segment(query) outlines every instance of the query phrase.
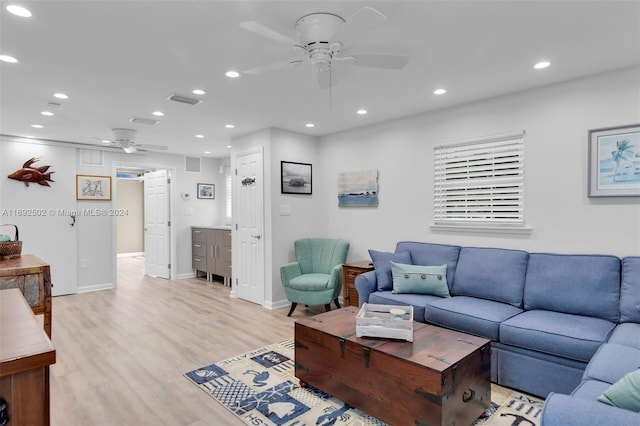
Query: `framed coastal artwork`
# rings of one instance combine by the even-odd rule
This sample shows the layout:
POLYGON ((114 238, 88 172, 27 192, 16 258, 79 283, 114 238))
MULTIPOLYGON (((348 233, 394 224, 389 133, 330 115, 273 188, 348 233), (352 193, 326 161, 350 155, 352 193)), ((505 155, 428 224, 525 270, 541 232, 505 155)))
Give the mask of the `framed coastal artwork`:
POLYGON ((359 171, 339 173, 338 178, 338 207, 378 207, 378 170, 372 169, 359 171))
POLYGON ((281 161, 281 193, 286 194, 312 194, 312 164, 295 162, 281 161))
POLYGON ((635 196, 640 196, 640 124, 629 125, 589 130, 589 174, 588 197, 635 196))
POLYGON ((199 183, 197 185, 197 198, 200 199, 215 199, 215 185, 213 184, 199 183))
POLYGON ((111 201, 111 176, 101 176, 77 174, 76 177, 76 200, 82 200, 111 201))

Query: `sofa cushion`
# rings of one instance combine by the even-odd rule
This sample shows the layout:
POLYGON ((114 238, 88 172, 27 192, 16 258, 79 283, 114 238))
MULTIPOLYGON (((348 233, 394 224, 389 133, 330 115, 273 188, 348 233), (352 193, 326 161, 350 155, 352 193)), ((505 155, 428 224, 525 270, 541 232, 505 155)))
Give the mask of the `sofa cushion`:
POLYGON ((412 305, 414 308, 414 321, 424 322, 425 306, 431 301, 441 299, 440 297, 431 295, 409 294, 394 294, 390 291, 379 291, 372 293, 369 297, 369 303, 377 304, 396 305, 412 305))
POLYGON ((543 310, 560 312, 604 319, 611 322, 617 322, 619 306, 620 272, 620 259, 613 256, 591 255, 573 255, 532 253, 529 257, 524 290, 524 306, 526 310, 543 310))
POLYGON ((441 297, 450 297, 446 277, 447 265, 435 266, 409 265, 390 261, 393 280, 393 288, 392 292, 397 294, 404 293, 429 294, 441 297))
POLYGON ((472 296, 507 303, 517 307, 522 305, 523 290, 527 265, 528 253, 523 251, 491 248, 481 248, 463 247, 460 251, 456 270, 451 287, 451 294, 455 296, 472 296))
POLYGON ((418 242, 413 242, 403 241, 396 244, 396 252, 407 251, 411 253, 411 263, 415 265, 438 265, 447 264, 447 282, 451 283, 453 279, 456 269, 459 253, 461 248, 458 246, 418 242))
POLYGON ((378 290, 390 290, 393 288, 391 268, 390 265, 390 261, 401 263, 412 264, 411 256, 409 251, 400 251, 395 253, 375 251, 370 249, 369 253, 374 265, 378 290))
POLYGON ((635 370, 628 373, 622 378, 602 393, 597 399, 599 401, 616 407, 625 409, 636 412, 640 412, 640 370, 635 370))
POLYGON ((611 384, 621 379, 627 372, 640 368, 640 350, 622 345, 606 343, 599 348, 587 366, 583 375, 583 379, 594 379, 611 384))
POLYGON ((501 322, 522 312, 522 310, 509 304, 465 296, 456 296, 451 298, 431 300, 425 310, 424 320, 430 323, 490 339, 495 341, 499 340, 499 327, 501 322))
POLYGON ((535 310, 524 312, 504 321, 500 326, 500 342, 507 344, 550 354, 586 362, 589 361, 598 348, 607 338, 615 324, 598 318, 586 317, 556 312, 535 310))
POLYGON ((640 323, 623 323, 617 325, 609 338, 608 343, 615 343, 632 347, 640 350, 640 323))
POLYGON ((620 304, 620 322, 631 322, 640 323, 640 257, 626 257, 622 259, 622 268, 620 304))
POLYGON ((611 386, 611 383, 603 382, 598 380, 592 379, 588 379, 582 381, 574 390, 571 395, 576 397, 582 399, 590 401, 595 401, 598 397, 603 392, 611 386))

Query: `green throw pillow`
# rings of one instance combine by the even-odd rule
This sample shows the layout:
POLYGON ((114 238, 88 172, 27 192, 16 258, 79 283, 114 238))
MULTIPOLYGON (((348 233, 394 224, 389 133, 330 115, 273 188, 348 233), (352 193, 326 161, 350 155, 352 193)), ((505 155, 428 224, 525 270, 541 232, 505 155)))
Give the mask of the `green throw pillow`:
POLYGON ((606 404, 640 413, 640 368, 628 373, 618 381, 612 385, 597 398, 597 400, 606 404))
POLYGON ((393 279, 393 288, 392 293, 403 293, 426 294, 442 297, 450 297, 446 277, 447 265, 435 266, 431 266, 413 265, 397 263, 390 261, 391 268, 393 279))

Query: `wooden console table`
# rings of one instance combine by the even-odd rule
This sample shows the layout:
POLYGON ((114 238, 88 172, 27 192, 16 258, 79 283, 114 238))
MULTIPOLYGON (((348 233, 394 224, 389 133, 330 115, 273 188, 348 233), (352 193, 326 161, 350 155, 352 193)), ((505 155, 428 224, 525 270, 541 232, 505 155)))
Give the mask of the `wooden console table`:
POLYGON ((343 265, 343 306, 359 306, 359 298, 358 293, 355 287, 355 278, 361 274, 374 269, 374 268, 370 261, 360 261, 348 263, 343 265))
POLYGON ((17 288, 21 291, 34 314, 44 314, 44 328, 50 338, 52 337, 52 298, 51 289, 52 285, 50 275, 50 265, 33 255, 23 255, 15 258, 0 260, 0 290, 13 288, 17 288))
POLYGON ((42 328, 20 290, 16 288, 0 290, 0 394, 7 402, 8 426, 29 425, 50 425, 49 366, 56 362, 56 352, 50 340, 42 328))

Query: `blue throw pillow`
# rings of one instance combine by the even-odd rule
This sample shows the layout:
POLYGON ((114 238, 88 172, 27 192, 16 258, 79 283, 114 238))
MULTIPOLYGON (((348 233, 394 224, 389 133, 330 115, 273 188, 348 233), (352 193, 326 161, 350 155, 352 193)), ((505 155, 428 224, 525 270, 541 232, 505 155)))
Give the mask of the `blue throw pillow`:
POLYGON ((640 413, 640 368, 628 373, 618 381, 612 385, 597 398, 598 401, 617 407, 640 413))
POLYGON ((375 251, 376 250, 368 250, 374 265, 377 282, 377 289, 380 291, 391 290, 393 286, 390 263, 390 261, 401 263, 411 264, 411 256, 409 251, 403 251, 395 253, 375 251))
POLYGON ((392 261, 390 262, 393 279, 393 293, 404 293, 425 294, 443 297, 450 297, 446 276, 447 265, 435 266, 409 265, 396 263, 392 261))

